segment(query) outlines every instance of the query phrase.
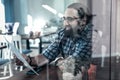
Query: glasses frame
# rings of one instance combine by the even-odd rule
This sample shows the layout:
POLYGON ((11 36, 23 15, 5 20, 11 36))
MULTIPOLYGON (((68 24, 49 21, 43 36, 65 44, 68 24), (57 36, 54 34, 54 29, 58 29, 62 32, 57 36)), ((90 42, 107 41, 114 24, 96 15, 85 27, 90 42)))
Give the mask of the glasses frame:
POLYGON ((62 17, 63 22, 64 21, 66 20, 70 22, 71 22, 75 20, 79 19, 79 17, 62 17))

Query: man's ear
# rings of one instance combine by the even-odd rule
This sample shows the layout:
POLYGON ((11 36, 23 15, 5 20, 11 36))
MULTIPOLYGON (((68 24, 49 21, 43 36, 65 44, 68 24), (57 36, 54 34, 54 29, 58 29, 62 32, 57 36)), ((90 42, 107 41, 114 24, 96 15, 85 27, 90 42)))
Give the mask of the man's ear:
POLYGON ((80 20, 78 20, 78 25, 83 26, 85 26, 87 21, 87 18, 85 17, 80 20))
POLYGON ((86 25, 87 21, 87 17, 85 15, 84 18, 82 20, 82 24, 85 25, 86 25))

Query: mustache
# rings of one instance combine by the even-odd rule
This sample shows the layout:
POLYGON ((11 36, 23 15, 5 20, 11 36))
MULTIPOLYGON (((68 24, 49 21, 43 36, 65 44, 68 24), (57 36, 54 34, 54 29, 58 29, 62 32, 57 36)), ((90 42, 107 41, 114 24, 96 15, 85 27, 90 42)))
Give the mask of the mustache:
POLYGON ((69 25, 66 25, 65 28, 67 30, 73 28, 69 25))

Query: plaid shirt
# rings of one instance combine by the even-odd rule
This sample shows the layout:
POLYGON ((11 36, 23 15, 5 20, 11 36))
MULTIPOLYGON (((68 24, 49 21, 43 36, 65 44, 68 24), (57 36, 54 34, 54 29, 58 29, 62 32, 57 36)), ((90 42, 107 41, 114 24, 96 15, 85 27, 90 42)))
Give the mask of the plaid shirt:
POLYGON ((59 31, 57 36, 50 46, 45 50, 44 50, 42 54, 47 58, 48 58, 50 62, 54 60, 55 60, 56 57, 60 54, 61 54, 65 57, 68 57, 70 55, 74 56, 75 58, 79 58, 79 60, 84 61, 89 61, 91 57, 92 49, 92 27, 89 23, 89 25, 87 25, 83 31, 82 31, 80 35, 82 35, 78 38, 73 38, 75 39, 71 38, 68 38, 64 37, 64 30, 66 29, 63 29, 59 31))

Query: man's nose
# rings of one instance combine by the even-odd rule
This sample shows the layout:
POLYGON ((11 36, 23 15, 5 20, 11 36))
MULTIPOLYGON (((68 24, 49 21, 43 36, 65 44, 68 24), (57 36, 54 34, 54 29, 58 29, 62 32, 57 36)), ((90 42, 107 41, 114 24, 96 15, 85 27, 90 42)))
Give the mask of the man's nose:
POLYGON ((68 20, 64 20, 64 25, 67 26, 65 25, 70 25, 68 20))

